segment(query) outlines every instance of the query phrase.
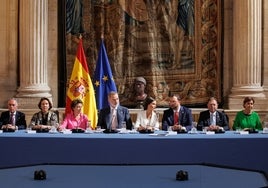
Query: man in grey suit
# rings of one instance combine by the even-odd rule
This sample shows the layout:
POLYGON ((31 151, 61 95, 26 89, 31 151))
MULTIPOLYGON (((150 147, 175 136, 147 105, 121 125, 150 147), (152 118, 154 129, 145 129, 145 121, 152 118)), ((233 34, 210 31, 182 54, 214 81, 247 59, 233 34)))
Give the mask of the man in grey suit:
POLYGON ((104 108, 100 110, 98 120, 97 126, 101 126, 102 129, 106 129, 113 130, 122 128, 122 125, 124 121, 126 124, 126 129, 132 130, 132 121, 129 112, 128 108, 121 106, 119 102, 119 97, 117 92, 110 92, 108 95, 108 97, 109 107, 104 108))

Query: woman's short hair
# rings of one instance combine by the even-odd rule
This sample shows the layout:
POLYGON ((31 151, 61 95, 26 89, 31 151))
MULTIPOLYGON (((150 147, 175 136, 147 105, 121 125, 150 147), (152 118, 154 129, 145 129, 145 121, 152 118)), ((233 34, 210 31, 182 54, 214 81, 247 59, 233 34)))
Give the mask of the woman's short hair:
POLYGON ((48 100, 49 106, 49 111, 52 107, 52 103, 51 102, 48 98, 44 97, 42 97, 39 102, 38 105, 39 109, 41 109, 41 105, 42 101, 46 100, 47 102, 48 100))
POLYGON ((151 97, 147 97, 144 102, 144 110, 147 110, 149 104, 151 104, 154 100, 155 102, 155 99, 151 97))
POLYGON ((83 101, 80 99, 74 99, 71 103, 71 109, 74 109, 75 108, 77 104, 83 104, 83 101))
POLYGON ((247 102, 252 101, 253 101, 253 105, 255 102, 253 98, 254 97, 245 97, 243 101, 243 107, 247 102))

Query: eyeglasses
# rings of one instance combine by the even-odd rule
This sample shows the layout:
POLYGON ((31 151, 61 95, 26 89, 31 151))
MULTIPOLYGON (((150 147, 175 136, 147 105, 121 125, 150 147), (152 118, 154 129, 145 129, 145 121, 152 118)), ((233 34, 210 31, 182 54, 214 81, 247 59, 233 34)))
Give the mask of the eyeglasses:
POLYGON ((16 106, 16 104, 7 104, 10 106, 16 106))

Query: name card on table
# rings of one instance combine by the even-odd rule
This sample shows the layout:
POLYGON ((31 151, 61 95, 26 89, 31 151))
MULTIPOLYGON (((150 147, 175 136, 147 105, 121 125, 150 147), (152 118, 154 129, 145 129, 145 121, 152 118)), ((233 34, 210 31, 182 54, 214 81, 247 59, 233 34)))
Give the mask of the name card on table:
POLYGON ((214 135, 216 133, 213 131, 207 131, 206 134, 209 135, 214 135))
POLYGON ((240 131, 239 134, 244 135, 250 134, 249 133, 249 131, 240 131))
POLYGON ((61 132, 64 134, 72 134, 72 131, 67 129, 61 132))
POLYGON ((167 131, 167 135, 177 135, 177 132, 175 131, 167 131))
POLYGON ((34 130, 26 130, 26 133, 31 134, 35 134, 37 132, 34 130))

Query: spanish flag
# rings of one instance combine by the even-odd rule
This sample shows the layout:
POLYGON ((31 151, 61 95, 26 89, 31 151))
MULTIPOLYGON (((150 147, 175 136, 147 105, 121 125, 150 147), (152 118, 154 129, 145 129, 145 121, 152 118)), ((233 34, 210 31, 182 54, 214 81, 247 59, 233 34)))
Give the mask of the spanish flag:
POLYGON ((86 116, 87 114, 88 118, 91 122, 92 129, 93 128, 95 128, 97 123, 97 112, 95 96, 94 90, 91 79, 89 75, 89 72, 87 63, 83 47, 82 39, 80 39, 73 68, 71 76, 69 81, 67 94, 66 99, 66 105, 65 112, 66 114, 71 112, 71 101, 75 99, 80 98, 83 102, 83 107, 82 111, 86 116))

